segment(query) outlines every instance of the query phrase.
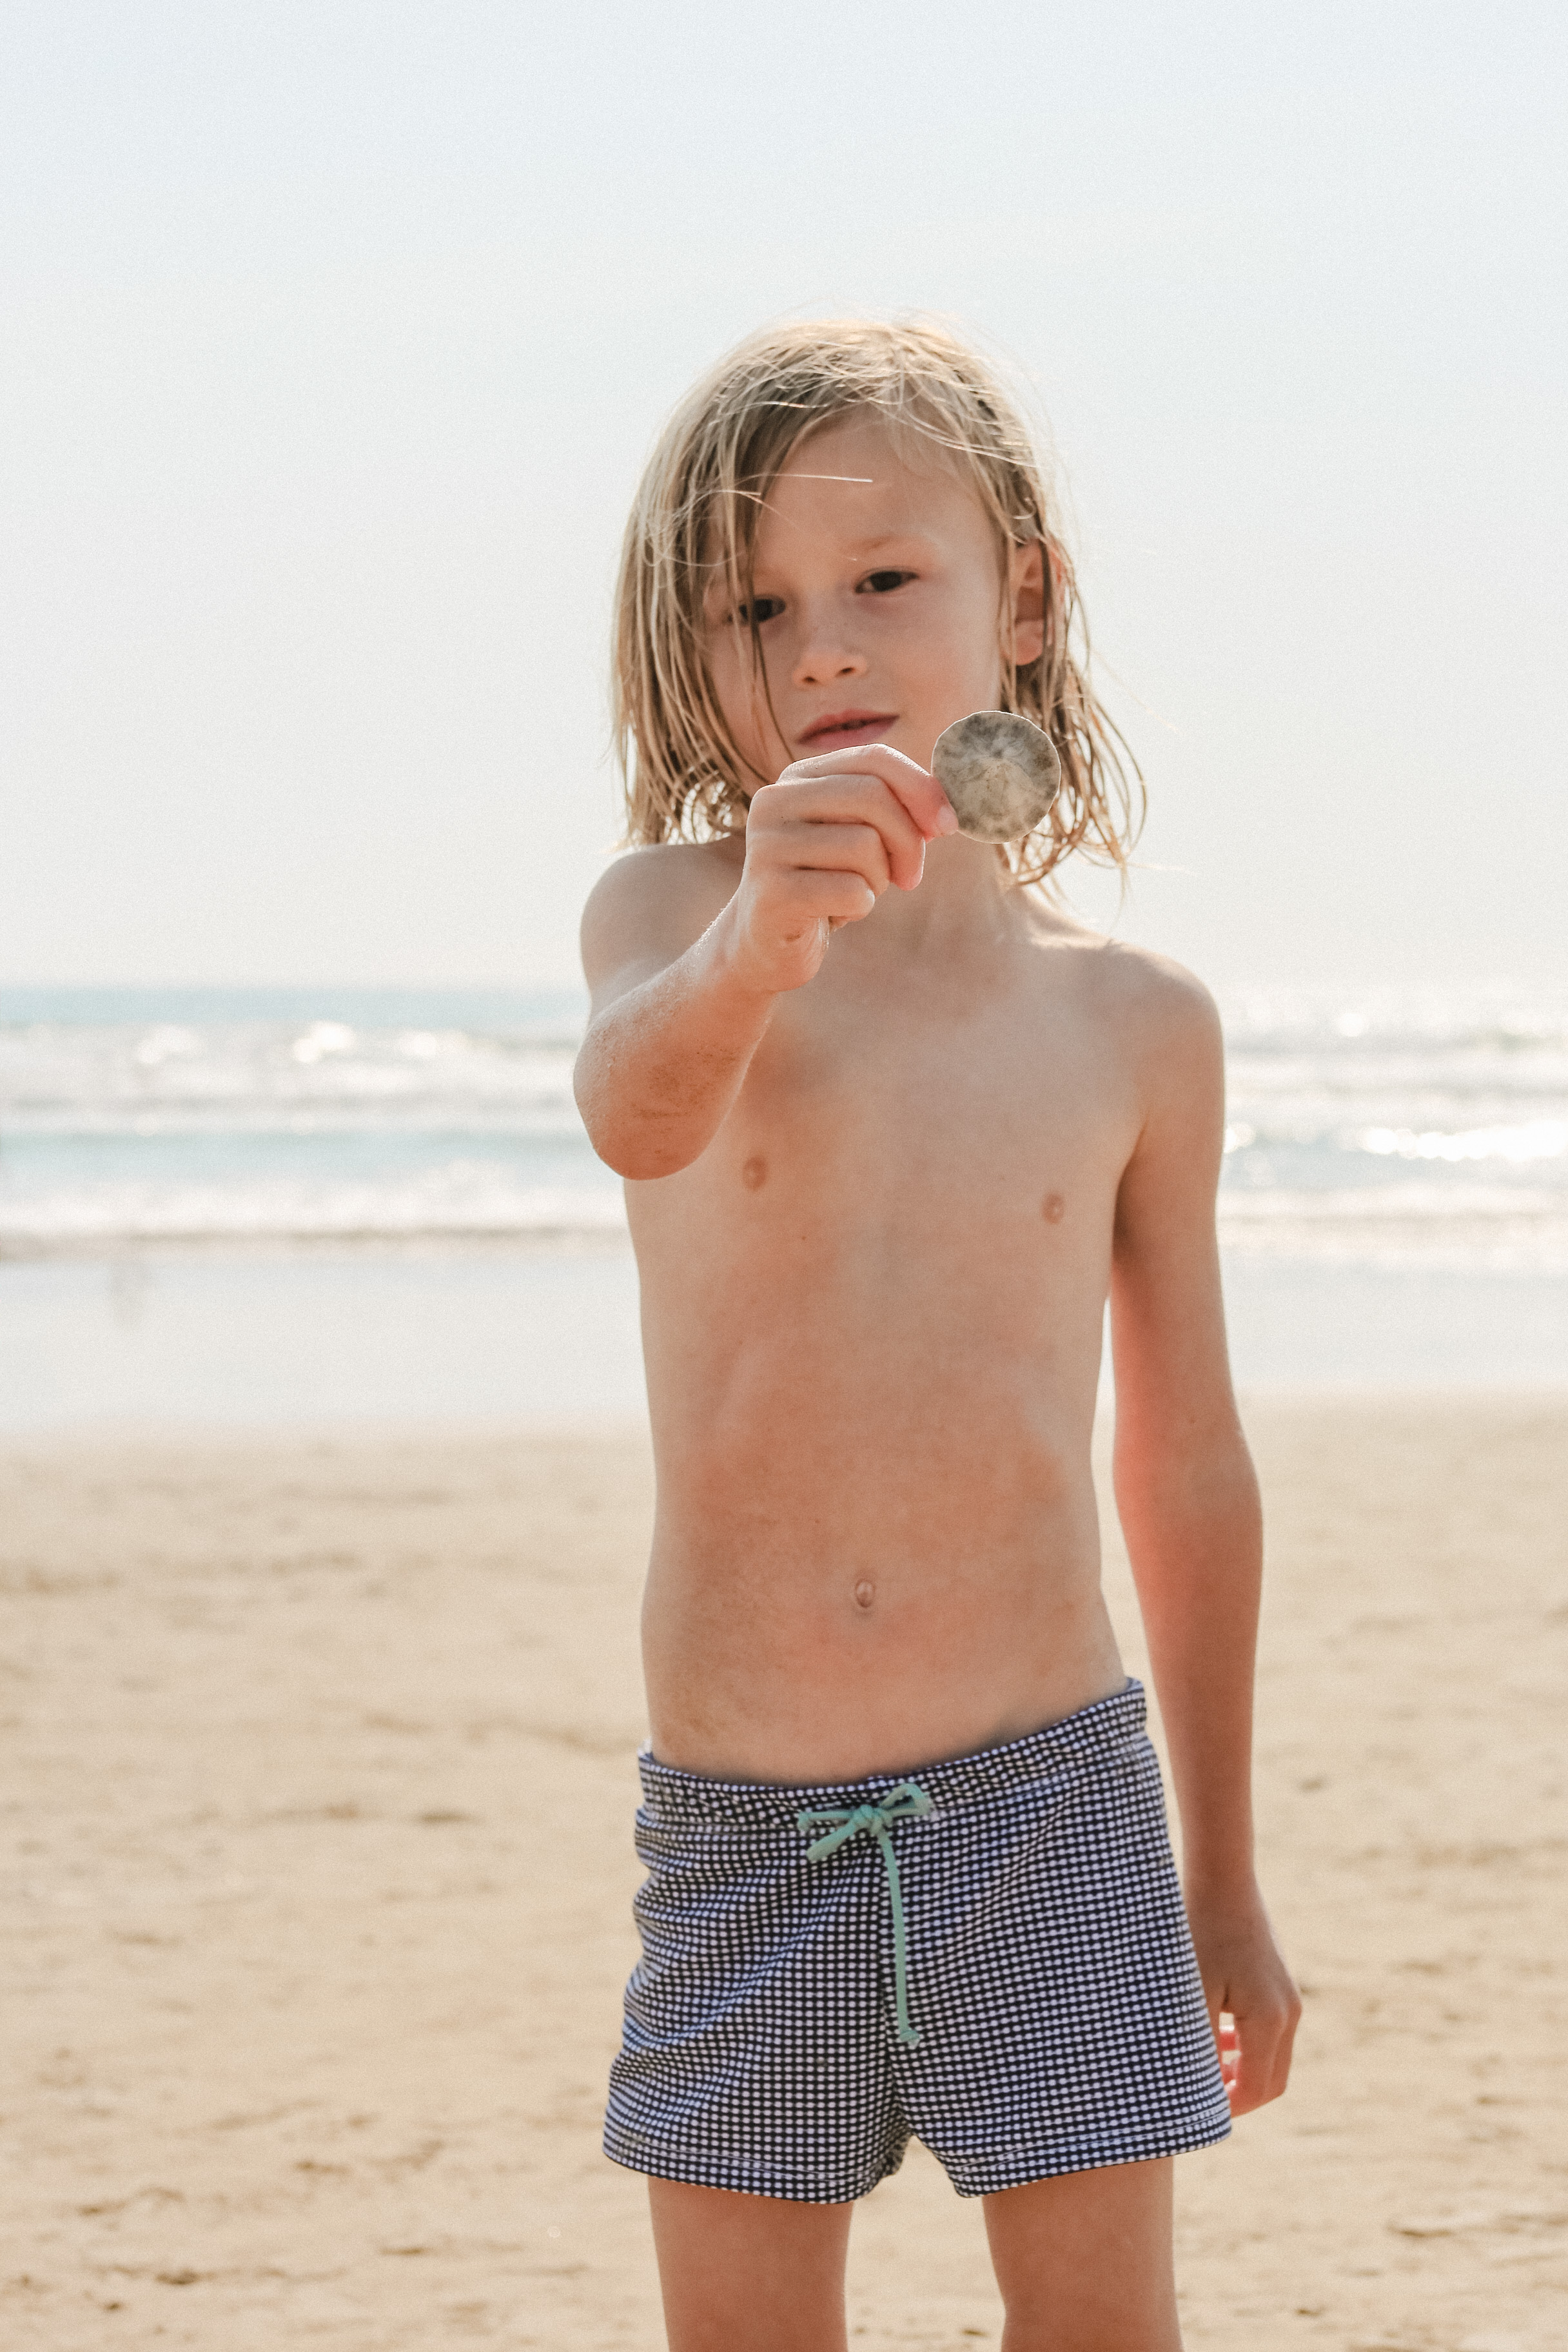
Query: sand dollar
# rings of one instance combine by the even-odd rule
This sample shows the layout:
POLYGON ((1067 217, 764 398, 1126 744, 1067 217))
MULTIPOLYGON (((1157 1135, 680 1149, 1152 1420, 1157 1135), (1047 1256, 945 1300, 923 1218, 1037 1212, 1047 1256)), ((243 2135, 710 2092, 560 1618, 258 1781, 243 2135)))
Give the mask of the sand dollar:
POLYGON ((991 710, 975 712, 953 723, 939 737, 932 756, 932 771, 952 804, 963 833, 988 842, 1005 843, 1020 839, 1040 823, 1049 810, 1060 788, 1060 759, 1048 735, 1032 721, 1017 714, 991 710))

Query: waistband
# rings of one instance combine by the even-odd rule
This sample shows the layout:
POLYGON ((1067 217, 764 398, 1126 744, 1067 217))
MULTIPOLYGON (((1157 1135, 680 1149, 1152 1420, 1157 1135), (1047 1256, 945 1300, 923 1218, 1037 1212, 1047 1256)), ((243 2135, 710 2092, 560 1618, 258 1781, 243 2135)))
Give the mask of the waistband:
POLYGON ((1102 1765, 1145 1729, 1147 1708, 1143 1686, 1130 1677, 1121 1690, 1020 1738, 955 1759, 845 1782, 782 1785, 712 1779, 664 1764, 645 1748, 638 1759, 647 1816, 656 1823, 723 1824, 786 1830, 798 1838, 797 1815, 802 1810, 853 1809, 876 1802, 907 1783, 917 1783, 936 1813, 1002 1796, 1011 1790, 1044 1776, 1102 1765))

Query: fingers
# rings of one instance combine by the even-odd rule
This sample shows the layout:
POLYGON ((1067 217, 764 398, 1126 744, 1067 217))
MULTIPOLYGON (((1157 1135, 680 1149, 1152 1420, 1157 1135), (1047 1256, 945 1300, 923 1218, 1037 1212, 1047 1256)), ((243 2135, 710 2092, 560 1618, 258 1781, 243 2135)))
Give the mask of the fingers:
POLYGON ((1280 2096, 1287 2087, 1300 2004, 1292 1988, 1289 1996, 1268 2000, 1254 2011, 1244 2013, 1221 2012, 1216 2038, 1233 2116, 1248 2113, 1280 2096))
POLYGON ((777 781, 781 783, 870 775, 878 779, 899 802, 924 839, 934 838, 958 830, 957 817, 935 776, 889 745, 870 745, 826 753, 786 768, 777 781))
POLYGON ((907 890, 914 888, 921 878, 926 838, 898 797, 878 778, 864 774, 795 779, 788 770, 779 782, 753 794, 747 826, 749 861, 818 870, 838 870, 853 866, 879 896, 892 883, 907 890))
MULTIPOLYGON (((890 847, 882 831, 870 821, 856 821, 847 814, 843 818, 814 821, 793 818, 784 825, 770 823, 767 848, 788 867, 818 873, 850 872, 859 875, 879 898, 895 879, 894 866, 900 850, 890 847)), ((917 837, 902 845, 903 862, 923 856, 923 845, 917 837)))
POLYGON ((874 908, 878 895, 858 871, 819 871, 793 878, 803 887, 777 893, 773 904, 775 919, 780 938, 791 942, 804 937, 814 923, 826 920, 830 930, 863 919, 874 908))
POLYGON ((886 745, 851 749, 798 763, 753 794, 748 814, 744 868, 731 919, 738 965, 752 985, 777 992, 800 986, 814 975, 830 931, 866 917, 890 886, 912 891, 921 879, 927 840, 956 828, 956 817, 933 777, 886 745))
POLYGON ((1234 2021, 1227 2012, 1211 2012, 1210 2021, 1219 2056, 1222 2075, 1227 2096, 1233 2100, 1239 2058, 1238 2042, 1234 2021))
POLYGON ((1300 1997, 1277 1945, 1259 1895, 1254 1891, 1250 1900, 1221 1908, 1197 1893, 1191 1899, 1190 1909, 1207 2009, 1233 2116, 1243 2115, 1279 2097, 1288 2085, 1294 2037, 1301 2012, 1300 1997))
POLYGON ((848 923, 860 920, 873 909, 877 896, 858 874, 846 873, 833 876, 819 902, 821 912, 826 916, 830 931, 848 923))

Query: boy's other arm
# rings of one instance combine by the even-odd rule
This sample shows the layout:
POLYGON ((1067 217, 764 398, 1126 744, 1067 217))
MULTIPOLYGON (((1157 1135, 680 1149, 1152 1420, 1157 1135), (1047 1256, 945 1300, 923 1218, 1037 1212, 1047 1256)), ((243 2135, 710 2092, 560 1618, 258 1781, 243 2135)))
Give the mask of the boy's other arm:
POLYGON ((1231 2014, 1237 2046, 1225 2051, 1234 2111, 1246 2112, 1284 2091, 1300 2002, 1274 1940, 1254 1873, 1250 1785, 1254 1665, 1263 1554, 1258 1485, 1235 1403, 1226 1342, 1214 1211, 1224 1135, 1224 1056, 1217 1016, 1205 992, 1184 973, 1152 971, 1139 1019, 1148 1091, 1146 1120, 1120 1186, 1112 1264, 1111 1322, 1116 1394, 1114 1473, 1117 1501, 1143 1615, 1181 1812, 1188 1911, 1212 2019, 1231 2014))
POLYGON ((738 879, 732 845, 667 846, 624 857, 601 878, 584 909, 581 948, 594 1010, 574 1077, 577 1100, 596 1152, 625 1178, 666 1177, 691 1164, 710 1144, 733 1104, 779 995, 805 984, 820 966, 833 929, 868 916, 889 886, 914 889, 921 877, 925 841, 957 824, 941 789, 925 771, 888 747, 869 745, 796 763, 752 797, 738 879))

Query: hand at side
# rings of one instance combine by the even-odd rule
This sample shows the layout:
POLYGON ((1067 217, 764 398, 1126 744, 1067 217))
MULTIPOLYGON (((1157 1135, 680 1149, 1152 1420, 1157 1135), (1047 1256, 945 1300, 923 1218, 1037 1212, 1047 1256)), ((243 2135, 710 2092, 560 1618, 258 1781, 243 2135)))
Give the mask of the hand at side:
POLYGON ((1279 1949, 1259 1893, 1254 1885, 1246 1895, 1213 1898, 1188 1887, 1187 1906, 1201 1977, 1233 2114, 1239 2116, 1281 2095, 1288 2084, 1294 2038, 1301 2011, 1300 1997, 1279 1949))

